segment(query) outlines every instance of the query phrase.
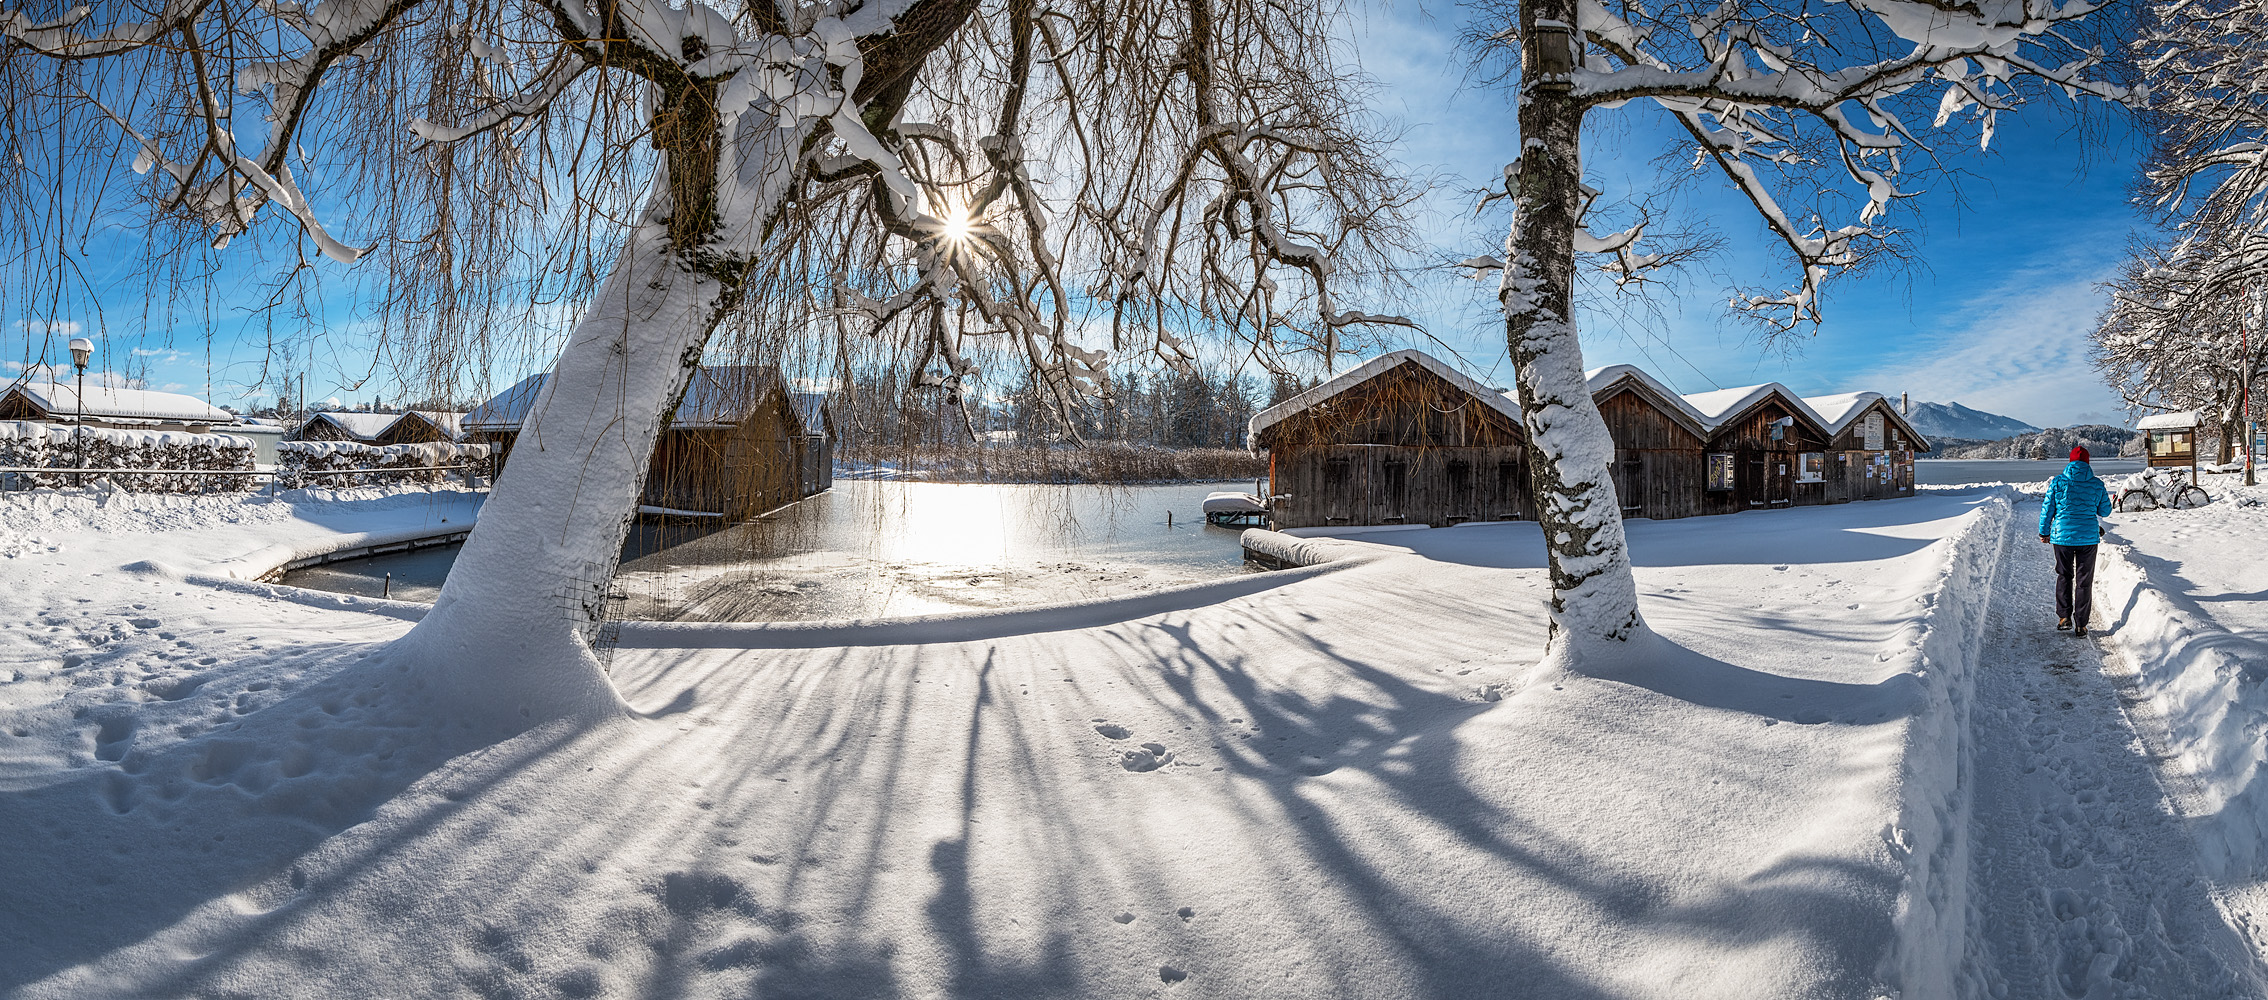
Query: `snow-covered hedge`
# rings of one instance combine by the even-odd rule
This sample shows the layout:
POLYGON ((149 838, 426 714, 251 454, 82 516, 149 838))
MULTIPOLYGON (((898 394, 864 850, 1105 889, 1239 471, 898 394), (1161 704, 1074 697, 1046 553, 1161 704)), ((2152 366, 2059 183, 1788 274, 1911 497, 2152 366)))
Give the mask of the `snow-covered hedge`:
POLYGON ((0 421, 0 467, 57 470, 52 472, 0 473, 6 489, 70 486, 78 476, 73 469, 153 470, 134 474, 105 473, 116 486, 139 492, 214 492, 252 489, 256 444, 251 438, 228 434, 59 426, 27 421, 0 421), (241 471, 245 476, 168 474, 184 470, 241 471))
POLYGON ((278 446, 278 484, 285 488, 316 486, 330 488, 391 482, 433 482, 470 475, 488 477, 493 475, 491 447, 485 444, 420 443, 378 446, 341 442, 285 442, 278 446), (447 471, 435 471, 437 467, 464 467, 447 471))

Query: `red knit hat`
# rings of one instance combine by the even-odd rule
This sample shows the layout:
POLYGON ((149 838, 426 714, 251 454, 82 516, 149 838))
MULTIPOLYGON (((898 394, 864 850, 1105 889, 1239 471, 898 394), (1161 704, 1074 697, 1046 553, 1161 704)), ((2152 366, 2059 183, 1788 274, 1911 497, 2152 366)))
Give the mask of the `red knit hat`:
POLYGON ((2083 446, 2074 446, 2069 455, 2070 461, 2083 462, 2091 462, 2090 452, 2083 446))

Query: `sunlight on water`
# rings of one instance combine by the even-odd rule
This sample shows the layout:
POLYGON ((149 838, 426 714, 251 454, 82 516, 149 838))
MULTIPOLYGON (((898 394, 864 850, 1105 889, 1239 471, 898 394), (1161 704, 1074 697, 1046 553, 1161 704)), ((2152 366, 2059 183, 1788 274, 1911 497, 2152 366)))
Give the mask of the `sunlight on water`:
POLYGON ((888 561, 939 564, 968 567, 1000 565, 1007 556, 1009 523, 1004 511, 1011 500, 1001 489, 977 485, 909 484, 901 497, 881 501, 901 507, 887 524, 895 530, 877 534, 878 557, 888 561))
MULTIPOLYGON (((990 485, 839 481, 834 489, 752 523, 643 519, 632 527, 615 582, 620 617, 667 620, 754 621, 888 617, 1029 606, 1127 594, 1245 572, 1238 528, 1206 526, 1200 506, 1206 493, 1249 483, 1112 486, 990 485)), ((395 598, 430 601, 458 550, 454 547, 294 571, 286 583, 377 597, 389 572, 395 598)))

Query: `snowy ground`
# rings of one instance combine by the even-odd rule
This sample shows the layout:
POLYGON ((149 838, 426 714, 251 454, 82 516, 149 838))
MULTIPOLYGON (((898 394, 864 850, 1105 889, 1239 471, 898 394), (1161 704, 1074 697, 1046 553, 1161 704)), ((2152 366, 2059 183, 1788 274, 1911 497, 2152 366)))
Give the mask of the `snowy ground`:
POLYGON ((454 500, 379 496, 263 506, 141 499, 5 501, 1 554, 0 770, 0 994, 31 996, 1316 996, 1751 997, 2259 995, 2253 951, 2213 918, 2217 887, 2151 789, 2156 759, 2133 754, 2116 669, 2100 676, 2083 640, 2039 634, 2021 603, 2040 600, 2029 505, 1980 491, 1629 526, 1647 614, 1665 640, 1599 676, 1533 677, 1542 628, 1541 544, 1529 523, 1387 533, 1339 546, 1380 556, 1333 572, 1293 571, 1068 608, 891 625, 627 627, 612 670, 637 719, 484 744, 405 709, 378 644, 408 627, 402 617, 180 581, 181 572, 282 540, 439 518, 454 500))

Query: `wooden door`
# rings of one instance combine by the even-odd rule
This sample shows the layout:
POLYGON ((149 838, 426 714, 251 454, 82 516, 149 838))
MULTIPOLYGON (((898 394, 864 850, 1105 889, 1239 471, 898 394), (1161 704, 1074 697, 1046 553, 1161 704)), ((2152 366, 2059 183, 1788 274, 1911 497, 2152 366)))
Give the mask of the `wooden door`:
POLYGON ((1326 456, 1323 469, 1322 498, 1321 511, 1324 525, 1349 525, 1366 523, 1367 513, 1362 501, 1366 492, 1367 468, 1357 461, 1352 449, 1332 449, 1326 456))
POLYGON ((1376 449, 1370 480, 1372 488, 1369 493, 1369 520, 1360 523, 1377 524, 1406 524, 1409 487, 1409 460, 1396 450, 1376 449))
POLYGON ((1623 517, 1641 517, 1645 508, 1645 488, 1647 480, 1644 474, 1644 465, 1640 453, 1632 451, 1619 451, 1612 467, 1613 480, 1623 517))

